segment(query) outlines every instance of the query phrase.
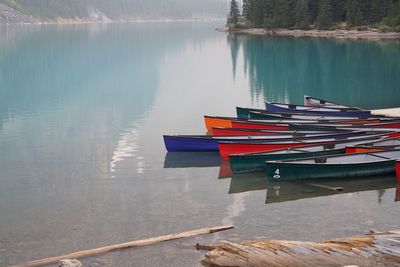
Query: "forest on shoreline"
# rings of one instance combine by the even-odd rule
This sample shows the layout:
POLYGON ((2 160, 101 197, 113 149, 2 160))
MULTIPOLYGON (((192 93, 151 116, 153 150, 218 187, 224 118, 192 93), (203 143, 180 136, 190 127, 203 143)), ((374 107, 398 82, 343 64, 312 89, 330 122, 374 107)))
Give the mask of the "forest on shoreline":
POLYGON ((370 27, 379 29, 381 31, 396 31, 400 32, 400 0, 244 0, 241 8, 236 0, 232 0, 227 22, 229 28, 252 28, 256 27, 273 28, 296 29, 306 30, 313 29, 327 30, 344 29, 361 29, 370 27))

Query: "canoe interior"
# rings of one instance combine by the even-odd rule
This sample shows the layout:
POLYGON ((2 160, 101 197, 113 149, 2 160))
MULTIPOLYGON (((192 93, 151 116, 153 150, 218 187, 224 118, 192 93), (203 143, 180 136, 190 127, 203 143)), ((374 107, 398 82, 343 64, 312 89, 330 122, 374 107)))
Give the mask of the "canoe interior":
POLYGON ((334 164, 339 164, 343 165, 350 164, 360 164, 383 161, 400 159, 400 146, 393 150, 389 151, 354 154, 343 156, 336 156, 323 158, 305 159, 303 160, 287 161, 284 163, 303 164, 321 164, 325 165, 334 164))
POLYGON ((309 96, 304 96, 304 106, 321 106, 339 108, 347 108, 351 109, 360 110, 360 108, 347 106, 347 105, 340 104, 330 101, 309 96))
POLYGON ((286 104, 280 103, 270 103, 270 104, 281 108, 297 110, 302 111, 310 110, 315 111, 333 112, 342 111, 346 112, 348 110, 353 111, 353 109, 345 108, 341 108, 315 107, 311 107, 299 105, 286 104))
POLYGON ((265 170, 265 161, 280 161, 300 159, 308 158, 321 157, 325 157, 337 155, 345 155, 345 148, 340 148, 342 149, 323 150, 312 152, 294 149, 289 151, 289 153, 265 153, 261 154, 237 155, 233 155, 229 156, 229 160, 232 172, 236 174, 237 173, 260 172, 265 170))
MULTIPOLYGON (((295 113, 293 115, 289 116, 283 116, 278 113, 268 113, 256 111, 250 111, 249 114, 249 118, 252 119, 263 119, 274 120, 272 119, 279 120, 277 119, 286 120, 300 120, 298 121, 307 120, 317 120, 321 122, 326 121, 356 121, 354 122, 360 121, 365 122, 363 121, 379 122, 381 118, 361 118, 357 116, 340 116, 322 115, 318 115, 295 113)), ((394 118, 389 119, 393 121, 394 118)))

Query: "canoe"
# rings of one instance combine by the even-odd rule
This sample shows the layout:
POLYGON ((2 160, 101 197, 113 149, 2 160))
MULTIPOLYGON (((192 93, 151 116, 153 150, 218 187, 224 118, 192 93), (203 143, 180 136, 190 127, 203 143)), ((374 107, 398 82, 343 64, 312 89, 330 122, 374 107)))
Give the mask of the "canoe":
MULTIPOLYGON (((212 116, 204 115, 204 119, 207 130, 212 131, 212 128, 218 127, 223 128, 235 128, 233 122, 239 123, 243 122, 259 124, 263 124, 262 129, 276 129, 275 125, 283 124, 287 127, 289 123, 299 123, 299 120, 284 120, 280 119, 276 120, 271 120, 249 119, 244 119, 233 117, 212 116)), ((302 120, 301 123, 308 124, 316 124, 320 123, 318 120, 314 119, 312 120, 302 120)), ((325 121, 322 123, 332 123, 337 121, 325 121)))
POLYGON ((326 108, 324 107, 320 108, 316 108, 298 105, 279 103, 275 103, 265 102, 266 110, 274 112, 288 112, 299 113, 312 114, 341 115, 345 114, 355 116, 362 116, 369 117, 371 114, 371 112, 366 110, 356 110, 352 109, 326 108))
POLYGON ((293 122, 286 122, 274 123, 262 121, 248 120, 246 121, 232 121, 231 124, 232 128, 251 129, 279 130, 309 131, 331 131, 354 130, 376 130, 380 129, 384 130, 391 129, 395 131, 400 128, 400 122, 393 123, 383 122, 379 123, 357 124, 351 124, 321 123, 315 122, 311 123, 293 122))
MULTIPOLYGON (((235 154, 240 154, 260 152, 268 152, 274 150, 292 148, 307 146, 325 145, 327 148, 334 147, 334 144, 345 140, 343 139, 341 140, 333 138, 323 138, 303 139, 299 138, 294 140, 288 141, 279 140, 274 142, 262 142, 255 140, 251 140, 239 142, 231 141, 218 141, 218 147, 222 160, 228 160, 229 156, 235 154)), ((346 138, 347 141, 356 141, 360 139, 370 137, 371 139, 375 137, 378 138, 387 138, 391 137, 391 134, 385 133, 378 134, 366 136, 355 136, 346 138)), ((397 136, 393 136, 394 139, 397 136)))
MULTIPOLYGON (((286 121, 283 123, 279 123, 282 121, 276 120, 272 121, 256 120, 241 119, 233 117, 208 116, 207 116, 204 116, 205 124, 208 131, 212 131, 213 128, 252 128, 256 129, 279 130, 289 130, 289 123, 292 122, 294 123, 298 121, 286 121)), ((303 121, 305 123, 315 124, 319 122, 315 120, 308 121, 303 121)))
POLYGON ((259 122, 253 121, 232 121, 231 124, 232 128, 252 129, 256 129, 275 130, 289 130, 290 128, 290 124, 288 123, 282 123, 278 124, 268 123, 260 121, 259 122))
MULTIPOLYGON (((253 128, 265 129, 278 130, 284 130, 289 128, 288 123, 297 121, 287 121, 281 125, 280 120, 269 121, 261 120, 256 120, 242 119, 234 117, 209 116, 207 116, 206 114, 204 117, 205 125, 208 131, 212 131, 213 128, 242 128, 242 127, 234 125, 241 125, 242 122, 249 123, 253 123, 258 125, 253 128), (258 124, 263 124, 259 126, 258 124)), ((307 123, 317 123, 317 120, 311 120, 307 123)), ((243 128, 250 128, 249 124, 244 124, 243 128)))
MULTIPOLYGON (((220 136, 198 135, 164 135, 164 143, 168 152, 185 152, 218 151, 218 142, 230 142, 243 143, 256 141, 265 143, 266 142, 272 143, 284 141, 289 142, 298 142, 296 135, 291 134, 281 135, 283 134, 275 135, 269 134, 271 135, 253 136, 220 136)), ((357 132, 349 132, 320 134, 305 134, 300 140, 317 140, 322 139, 324 140, 329 139, 336 140, 349 138, 370 135, 376 134, 376 132, 362 131, 357 132)))
POLYGON ((336 155, 340 155, 345 154, 346 149, 345 147, 333 149, 324 148, 323 144, 318 146, 313 146, 319 149, 308 149, 305 147, 282 149, 264 153, 258 153, 238 154, 230 155, 229 160, 231 169, 234 174, 243 173, 256 172, 260 172, 265 170, 265 161, 299 159, 313 157, 329 156, 336 155))
POLYGON ((350 132, 347 130, 341 130, 335 131, 337 130, 329 131, 303 131, 281 130, 276 130, 254 129, 232 128, 226 128, 214 127, 211 132, 213 136, 237 136, 258 135, 279 134, 292 134, 297 136, 300 137, 304 136, 306 134, 318 134, 329 133, 350 132))
POLYGON ((327 123, 334 122, 337 124, 361 124, 372 123, 387 122, 400 121, 400 118, 392 118, 388 117, 384 118, 374 117, 367 118, 351 117, 352 116, 344 117, 339 116, 319 115, 302 115, 298 114, 290 117, 284 117, 277 115, 272 115, 261 112, 249 111, 249 119, 266 120, 282 120, 280 121, 292 120, 299 121, 299 122, 307 120, 316 120, 320 123, 327 123))
POLYGON ((246 119, 250 118, 250 113, 262 113, 265 118, 272 119, 276 119, 277 117, 282 118, 295 118, 293 119, 299 118, 308 120, 309 119, 317 119, 320 117, 328 116, 335 117, 338 119, 356 119, 375 118, 379 118, 383 119, 388 118, 392 118, 394 117, 389 117, 382 115, 378 115, 370 114, 367 116, 364 114, 360 115, 348 114, 344 112, 339 115, 325 114, 304 113, 294 112, 289 111, 285 112, 279 111, 281 112, 268 111, 264 109, 249 108, 241 107, 236 107, 236 113, 238 118, 242 119, 246 119))
POLYGON ((342 108, 353 109, 357 110, 361 110, 361 109, 356 107, 352 107, 326 100, 313 97, 304 95, 304 106, 315 107, 323 107, 342 108))
MULTIPOLYGON (((382 122, 376 123, 356 124, 352 124, 322 123, 317 124, 303 123, 290 123, 290 125, 289 129, 294 130, 313 130, 324 129, 326 130, 330 128, 333 129, 368 129, 377 129, 381 128, 386 129, 393 128, 391 129, 396 129, 400 128, 400 122, 398 121, 394 121, 392 122, 382 122)), ((252 123, 264 124, 264 122, 259 121, 261 122, 254 122, 252 123)))
POLYGON ((360 127, 367 128, 400 128, 400 119, 371 123, 364 123, 368 120, 362 121, 347 122, 331 120, 322 121, 316 120, 288 120, 284 119, 276 120, 248 119, 241 119, 233 117, 204 116, 205 124, 209 132, 214 128, 243 128, 248 129, 250 128, 255 129, 278 130, 324 130, 324 127, 328 127, 327 129, 331 131, 335 128, 348 128, 348 129, 360 127))
POLYGON ((353 144, 346 147, 346 154, 358 153, 369 152, 373 152, 373 149, 377 150, 375 151, 380 151, 381 147, 387 150, 390 149, 394 149, 394 147, 399 146, 400 146, 400 138, 388 138, 390 139, 380 141, 378 142, 370 142, 358 144, 353 144))
POLYGON ((224 117, 206 116, 204 116, 205 123, 207 130, 211 131, 213 127, 219 127, 232 128, 232 118, 224 117))
POLYGON ((236 113, 238 118, 249 118, 249 113, 250 111, 259 112, 266 112, 266 110, 264 109, 248 108, 240 107, 236 107, 236 113))
POLYGON ((397 149, 388 151, 356 154, 308 159, 289 161, 266 161, 266 172, 268 180, 273 181, 283 181, 306 180, 330 178, 347 178, 365 176, 381 175, 395 172, 396 168, 396 160, 400 159, 400 147, 397 147, 397 149))
POLYGON ((264 171, 266 161, 277 161, 290 160, 328 156, 368 152, 373 152, 394 149, 394 144, 400 145, 400 140, 388 138, 382 140, 381 135, 371 137, 361 138, 355 141, 354 140, 337 142, 331 146, 321 145, 278 150, 269 152, 260 153, 238 154, 230 155, 229 158, 230 165, 233 173, 243 173, 264 171), (368 144, 368 147, 362 150, 354 149, 353 148, 364 144, 368 144))

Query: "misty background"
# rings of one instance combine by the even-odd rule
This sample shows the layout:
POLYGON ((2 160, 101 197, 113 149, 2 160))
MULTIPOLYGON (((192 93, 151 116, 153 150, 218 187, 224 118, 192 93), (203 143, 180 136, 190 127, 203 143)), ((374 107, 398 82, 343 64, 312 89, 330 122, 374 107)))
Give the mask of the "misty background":
POLYGON ((69 19, 90 17, 94 14, 106 17, 112 20, 147 19, 158 19, 167 18, 176 19, 199 18, 225 18, 228 11, 229 5, 229 0, 133 0, 0 0, 0 3, 4 4, 22 13, 41 20, 61 18, 65 18, 69 19))

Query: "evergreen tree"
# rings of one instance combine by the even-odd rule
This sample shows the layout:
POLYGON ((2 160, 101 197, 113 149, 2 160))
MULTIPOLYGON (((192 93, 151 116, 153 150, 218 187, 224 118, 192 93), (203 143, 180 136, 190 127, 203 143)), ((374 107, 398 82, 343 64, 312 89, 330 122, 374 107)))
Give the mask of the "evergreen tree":
POLYGON ((235 0, 231 0, 230 13, 228 19, 228 24, 230 27, 237 28, 238 26, 239 21, 240 13, 237 1, 235 0))
POLYGON ((294 27, 295 23, 295 16, 294 18, 295 12, 295 7, 294 9, 295 4, 294 0, 278 0, 275 3, 273 21, 274 19, 274 26, 279 27, 287 28, 291 28, 294 27))
POLYGON ((314 25, 315 20, 316 21, 319 11, 319 6, 320 0, 308 0, 307 3, 308 9, 308 13, 311 21, 314 25))
POLYGON ((246 21, 250 22, 251 18, 250 14, 251 6, 252 1, 250 0, 243 0, 242 12, 242 16, 246 21))
POLYGON ((358 26, 363 24, 363 18, 362 9, 360 3, 360 1, 364 1, 362 0, 348 0, 346 17, 347 21, 347 23, 351 26, 358 26))
POLYGON ((341 22, 345 21, 346 13, 346 0, 336 0, 332 2, 333 10, 333 20, 336 22, 341 22))
POLYGON ((264 23, 265 8, 264 7, 265 1, 263 0, 257 0, 255 1, 254 1, 252 13, 254 24, 257 25, 262 26, 264 23))
POLYGON ((274 12, 274 5, 276 1, 274 0, 264 0, 263 6, 264 20, 263 24, 267 27, 271 27, 274 26, 273 20, 274 12))
POLYGON ((310 19, 308 13, 306 2, 306 0, 297 0, 296 3, 295 12, 296 28, 303 29, 308 29, 310 24, 310 19))
POLYGON ((372 0, 371 2, 371 6, 369 20, 370 23, 377 23, 381 21, 384 16, 385 8, 385 4, 384 0, 372 0))
POLYGON ((386 10, 387 14, 383 21, 386 24, 393 27, 396 27, 397 31, 400 31, 400 1, 396 1, 398 2, 393 2, 389 3, 386 10))
POLYGON ((332 1, 334 0, 321 0, 319 8, 319 14, 317 20, 317 25, 319 29, 329 29, 332 25, 334 21, 333 18, 333 8, 332 1))

